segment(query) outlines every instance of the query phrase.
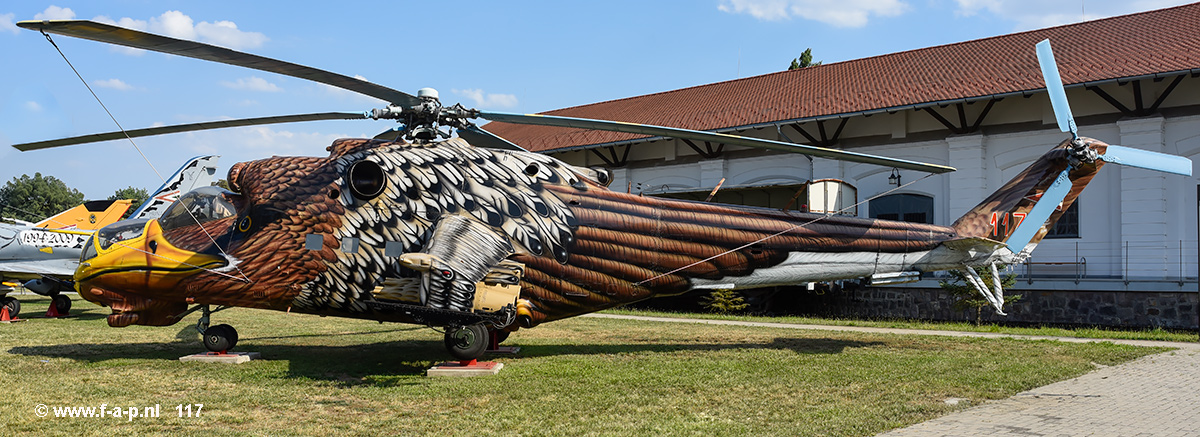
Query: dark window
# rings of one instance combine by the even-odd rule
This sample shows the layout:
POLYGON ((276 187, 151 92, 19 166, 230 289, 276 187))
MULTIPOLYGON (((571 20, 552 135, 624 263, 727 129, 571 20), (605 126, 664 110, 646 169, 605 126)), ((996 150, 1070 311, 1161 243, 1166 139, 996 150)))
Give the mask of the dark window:
POLYGON ((1079 238, 1079 217, 1078 210, 1079 200, 1077 199, 1071 205, 1054 224, 1049 230, 1045 238, 1079 238))
POLYGON ((929 196, 914 194, 894 194, 876 199, 869 202, 870 217, 879 219, 894 220, 916 223, 932 223, 934 218, 933 210, 934 206, 934 199, 929 196))

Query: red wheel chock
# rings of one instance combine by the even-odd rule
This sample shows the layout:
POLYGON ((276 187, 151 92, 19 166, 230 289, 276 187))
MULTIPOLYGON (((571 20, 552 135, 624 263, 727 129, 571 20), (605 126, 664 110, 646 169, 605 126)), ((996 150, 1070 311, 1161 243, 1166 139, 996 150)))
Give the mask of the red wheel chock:
POLYGON ((47 318, 56 318, 64 316, 64 314, 59 314, 57 310, 57 306, 53 300, 52 300, 47 311, 44 316, 47 318))

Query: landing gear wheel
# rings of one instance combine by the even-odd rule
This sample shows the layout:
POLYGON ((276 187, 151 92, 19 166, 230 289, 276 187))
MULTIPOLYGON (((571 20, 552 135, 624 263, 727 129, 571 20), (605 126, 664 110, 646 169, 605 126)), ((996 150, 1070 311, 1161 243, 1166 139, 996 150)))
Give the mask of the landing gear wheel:
POLYGON ((478 359, 482 355, 489 343, 488 329, 481 324, 476 324, 463 327, 451 327, 446 329, 444 343, 449 354, 458 360, 467 361, 478 359))
POLYGON ((15 319, 19 313, 21 306, 20 301, 13 297, 7 296, 0 300, 0 306, 7 308, 10 318, 15 319))
POLYGON ((237 332, 232 326, 225 324, 210 327, 204 331, 203 338, 204 345, 209 351, 218 352, 222 352, 230 350, 236 345, 238 338, 237 332))
POLYGON ((72 302, 70 298, 64 295, 58 294, 52 296, 52 304, 56 306, 56 311, 61 315, 66 315, 71 308, 72 302))

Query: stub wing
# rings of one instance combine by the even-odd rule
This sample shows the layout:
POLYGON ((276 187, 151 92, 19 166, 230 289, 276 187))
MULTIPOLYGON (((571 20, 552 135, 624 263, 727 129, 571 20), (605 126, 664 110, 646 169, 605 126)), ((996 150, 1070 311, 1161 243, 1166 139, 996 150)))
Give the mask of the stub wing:
POLYGON ((73 275, 79 261, 73 257, 71 258, 39 260, 35 261, 19 260, 0 261, 0 275, 6 278, 21 278, 26 279, 37 278, 42 276, 69 277, 73 275))

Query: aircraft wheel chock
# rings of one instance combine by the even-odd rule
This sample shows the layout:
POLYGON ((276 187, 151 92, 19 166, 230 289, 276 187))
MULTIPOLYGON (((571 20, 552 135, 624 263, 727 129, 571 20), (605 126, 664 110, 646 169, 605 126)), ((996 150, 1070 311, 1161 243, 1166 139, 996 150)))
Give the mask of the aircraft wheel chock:
POLYGON ((483 353, 488 345, 489 341, 488 330, 481 324, 476 324, 463 327, 452 328, 447 328, 444 341, 445 346, 450 355, 459 360, 467 361, 479 358, 483 353))
POLYGON ((493 331, 489 332, 496 338, 496 344, 499 344, 503 342, 508 338, 511 332, 502 330, 500 331, 493 331))
POLYGON ((231 326, 226 324, 222 324, 207 328, 203 335, 203 341, 204 345, 209 351, 218 352, 228 351, 236 345, 238 338, 237 331, 231 326))
POLYGON ((71 308, 72 302, 70 298, 64 295, 57 294, 52 297, 52 304, 56 306, 56 311, 61 315, 66 315, 71 308))
POLYGON ((9 317, 15 319, 19 313, 21 306, 20 302, 15 298, 10 296, 6 296, 0 299, 0 305, 8 309, 9 317))

